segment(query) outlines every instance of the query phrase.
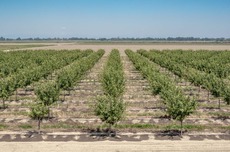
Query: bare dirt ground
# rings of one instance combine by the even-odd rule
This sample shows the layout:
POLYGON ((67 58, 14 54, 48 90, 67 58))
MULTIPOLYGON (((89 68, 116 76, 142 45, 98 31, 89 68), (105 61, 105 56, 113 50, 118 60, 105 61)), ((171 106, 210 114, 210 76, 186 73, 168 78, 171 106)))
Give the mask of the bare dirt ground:
POLYGON ((230 150, 230 141, 189 141, 185 140, 181 141, 163 141, 149 140, 142 142, 128 142, 124 141, 120 142, 113 141, 93 142, 28 142, 24 143, 16 142, 4 142, 0 143, 1 150, 5 152, 42 152, 61 152, 65 151, 70 152, 99 152, 137 152, 142 151, 142 152, 165 151, 169 152, 174 151, 185 151, 190 152, 194 151, 213 152, 222 152, 226 151, 226 152, 230 150))
MULTIPOLYGON (((147 49, 145 50, 154 49, 161 50, 168 49, 172 50, 176 49, 191 50, 230 50, 230 45, 224 44, 226 45, 214 44, 198 44, 200 45, 192 44, 149 44, 120 44, 122 45, 116 44, 86 44, 68 43, 50 43, 50 45, 52 44, 53 46, 49 46, 41 47, 29 48, 32 49, 53 49, 57 50, 68 49, 92 49, 94 50, 103 49, 107 51, 109 51, 113 49, 120 49, 118 50, 123 51, 126 49, 136 50, 141 49, 147 49)), ((48 44, 46 43, 45 43, 46 45, 48 44)))
MULTIPOLYGON (((9 152, 27 152, 35 151, 39 152, 66 151, 86 151, 84 152, 93 151, 98 151, 103 152, 112 151, 116 152, 125 151, 174 151, 230 151, 230 134, 215 134, 209 133, 196 135, 194 134, 186 134, 182 139, 177 136, 175 137, 154 135, 150 133, 146 134, 145 133, 135 134, 120 134, 120 138, 116 139, 112 138, 101 138, 87 137, 90 136, 83 133, 70 135, 72 133, 64 132, 60 134, 56 134, 35 135, 31 138, 26 137, 26 135, 21 132, 17 133, 11 132, 4 132, 0 131, 0 151, 9 152)), ((123 57, 123 62, 127 70, 125 73, 127 78, 136 78, 126 83, 131 87, 127 89, 127 94, 123 97, 132 102, 133 101, 130 95, 139 97, 140 89, 139 84, 135 84, 136 79, 140 82, 141 77, 132 69, 131 64, 124 52, 125 49, 137 50, 140 49, 156 49, 160 50, 167 49, 202 50, 230 50, 230 45, 205 44, 201 45, 187 44, 166 44, 130 45, 113 45, 115 44, 106 45, 102 44, 98 45, 92 44, 60 43, 57 43, 52 46, 29 48, 30 49, 53 49, 57 50, 68 49, 92 49, 94 50, 103 49, 108 52, 115 48, 120 50, 123 57), (132 86, 128 84, 133 84, 132 86)), ((132 110, 138 108, 134 105, 129 107, 132 110)), ((148 99, 148 94, 139 98, 148 99)), ((155 102, 155 99, 150 98, 150 101, 155 102)), ((94 75, 88 75, 94 78, 94 75)))

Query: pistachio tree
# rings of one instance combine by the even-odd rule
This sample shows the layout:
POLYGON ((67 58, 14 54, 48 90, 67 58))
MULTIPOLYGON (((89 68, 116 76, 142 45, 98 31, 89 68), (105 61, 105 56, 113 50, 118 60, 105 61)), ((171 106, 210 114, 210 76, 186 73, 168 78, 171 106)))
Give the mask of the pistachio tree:
POLYGON ((109 96, 102 96, 97 98, 97 102, 94 110, 96 115, 104 122, 109 125, 109 136, 111 132, 112 131, 112 127, 116 124, 123 118, 126 107, 126 105, 123 101, 123 100, 109 96))
POLYGON ((47 82, 39 83, 35 89, 35 93, 37 96, 38 101, 41 101, 43 105, 47 107, 49 112, 48 112, 50 117, 50 112, 49 107, 59 99, 60 89, 59 87, 55 81, 49 81, 47 82))
POLYGON ((37 120, 38 123, 37 124, 38 131, 40 131, 40 125, 43 119, 47 117, 49 112, 49 111, 48 107, 44 105, 44 104, 40 102, 35 102, 37 103, 33 104, 33 106, 31 106, 30 110, 29 115, 32 119, 37 120))

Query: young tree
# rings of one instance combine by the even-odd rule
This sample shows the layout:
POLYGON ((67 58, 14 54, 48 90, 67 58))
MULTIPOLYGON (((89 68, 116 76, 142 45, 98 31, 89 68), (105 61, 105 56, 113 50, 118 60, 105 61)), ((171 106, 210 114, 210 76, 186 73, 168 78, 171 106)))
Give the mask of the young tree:
POLYGON ((13 87, 12 86, 11 79, 7 79, 4 81, 0 81, 0 98, 2 98, 2 102, 3 102, 2 108, 6 109, 4 108, 6 108, 5 100, 7 100, 11 94, 13 87))
POLYGON ((36 103, 31 107, 29 115, 31 118, 38 121, 37 128, 38 126, 38 130, 40 133, 40 125, 43 119, 48 116, 49 111, 48 107, 43 104, 44 103, 38 102, 36 103))
POLYGON ((95 113, 101 120, 103 122, 107 123, 109 126, 109 135, 111 134, 112 128, 114 125, 122 119, 126 108, 126 104, 123 101, 123 100, 109 96, 104 96, 97 98, 97 100, 94 111, 95 111, 95 113))
MULTIPOLYGON (((71 86, 72 88, 74 83, 74 79, 73 75, 74 77, 73 71, 70 71, 64 70, 59 73, 61 74, 58 74, 57 81, 59 88, 62 88, 63 90, 67 90, 71 88, 71 86)), ((64 95, 64 99, 63 99, 65 102, 65 92, 64 95)), ((70 95, 70 92, 69 93, 70 95)))
POLYGON ((102 83, 104 89, 105 95, 108 95, 113 97, 116 98, 122 95, 122 94, 124 90, 124 85, 125 81, 123 75, 123 73, 119 71, 115 71, 117 70, 110 68, 108 68, 103 72, 102 83))
POLYGON ((188 116, 193 113, 196 108, 197 104, 198 103, 194 100, 192 100, 188 97, 183 96, 182 92, 179 91, 181 90, 177 90, 171 91, 171 89, 176 89, 174 88, 167 88, 167 91, 162 91, 161 93, 161 97, 165 100, 166 106, 166 111, 170 117, 171 116, 173 120, 179 120, 181 125, 181 129, 180 134, 182 138, 183 122, 183 120, 188 116))
POLYGON ((39 83, 36 89, 35 88, 35 93, 37 96, 38 100, 39 100, 47 107, 49 112, 48 113, 49 115, 47 116, 50 116, 50 112, 49 107, 51 105, 58 100, 60 92, 60 88, 59 87, 55 81, 49 81, 47 82, 39 83))

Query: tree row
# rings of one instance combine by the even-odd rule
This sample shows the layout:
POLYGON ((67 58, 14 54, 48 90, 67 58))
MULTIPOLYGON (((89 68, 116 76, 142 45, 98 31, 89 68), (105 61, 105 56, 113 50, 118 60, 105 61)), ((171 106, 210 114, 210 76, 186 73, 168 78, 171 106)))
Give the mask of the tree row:
POLYGON ((57 74, 56 79, 43 82, 42 82, 38 84, 37 85, 35 89, 35 93, 37 97, 37 100, 31 108, 30 117, 34 119, 38 120, 38 127, 40 130, 40 124, 42 120, 46 117, 50 118, 50 111, 49 107, 59 99, 60 92, 61 90, 65 90, 71 88, 86 72, 87 71, 92 68, 97 61, 103 56, 104 52, 104 50, 99 50, 99 51, 91 53, 91 54, 76 61, 70 65, 60 70, 57 74))
POLYGON ((196 69, 204 72, 211 73, 215 74, 217 77, 222 78, 226 78, 230 76, 230 52, 228 51, 186 51, 178 50, 175 50, 171 51, 153 51, 156 53, 166 56, 170 57, 171 59, 172 60, 185 65, 196 69))
MULTIPOLYGON (((45 61, 52 59, 57 58, 57 59, 61 57, 64 59, 64 58, 68 58, 68 56, 75 56, 79 54, 80 54, 80 50, 64 51, 42 50, 30 51, 26 50, 28 51, 14 51, 2 53, 2 55, 0 58, 0 77, 3 78, 16 73, 22 70, 29 69, 31 69, 35 67, 43 65, 45 61)), ((68 59, 67 62, 71 61, 73 61, 68 59)))
POLYGON ((88 50, 88 51, 77 52, 73 54, 69 54, 67 53, 66 55, 47 58, 46 59, 42 65, 31 68, 22 69, 16 73, 11 75, 7 77, 2 78, 0 81, 0 98, 3 99, 3 108, 5 108, 5 103, 4 101, 8 99, 12 94, 15 91, 19 88, 22 88, 27 86, 43 78, 45 78, 49 75, 54 71, 63 67, 69 64, 74 61, 79 59, 85 56, 87 56, 93 52, 92 50, 88 50))
POLYGON ((109 128, 108 134, 111 135, 112 130, 112 126, 113 126, 124 117, 123 116, 126 106, 123 100, 122 99, 122 95, 124 91, 125 86, 125 82, 123 68, 123 64, 122 64, 120 55, 118 50, 112 50, 110 54, 107 62, 105 66, 101 75, 101 82, 103 87, 104 95, 97 98, 97 101, 94 107, 95 114, 104 122, 109 125, 108 130, 109 128))
POLYGON ((146 58, 137 53, 134 52, 130 50, 126 50, 126 53, 131 61, 132 61, 136 69, 140 71, 144 77, 145 78, 147 79, 151 87, 151 90, 154 95, 160 95, 166 107, 166 111, 171 118, 178 120, 181 122, 181 133, 182 135, 182 130, 183 120, 184 120, 186 116, 190 115, 195 110, 196 106, 196 102, 195 100, 185 96, 181 89, 177 87, 173 81, 165 74, 160 72, 159 67, 146 58))
POLYGON ((175 61, 169 56, 167 56, 163 54, 158 54, 157 52, 153 51, 148 52, 148 51, 143 50, 139 50, 138 53, 150 59, 150 60, 171 71, 178 76, 184 78, 184 79, 189 81, 195 85, 198 86, 202 86, 206 89, 210 91, 215 97, 223 97, 225 102, 230 105, 230 88, 228 84, 222 79, 217 77, 216 74, 203 72, 190 67, 184 65, 175 61))

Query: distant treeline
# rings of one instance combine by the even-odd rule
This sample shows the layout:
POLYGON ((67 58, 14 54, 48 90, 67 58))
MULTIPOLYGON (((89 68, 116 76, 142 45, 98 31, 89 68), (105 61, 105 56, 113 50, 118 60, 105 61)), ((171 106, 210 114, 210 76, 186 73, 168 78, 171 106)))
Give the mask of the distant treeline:
POLYGON ((159 38, 154 38, 150 37, 142 38, 119 38, 121 37, 113 38, 81 38, 77 37, 65 38, 38 38, 40 37, 32 38, 21 38, 19 37, 14 39, 10 38, 8 38, 0 37, 0 41, 21 41, 25 40, 28 41, 49 40, 84 40, 95 41, 93 40, 102 41, 216 41, 220 42, 225 41, 230 41, 230 38, 208 38, 190 37, 177 37, 159 38))

